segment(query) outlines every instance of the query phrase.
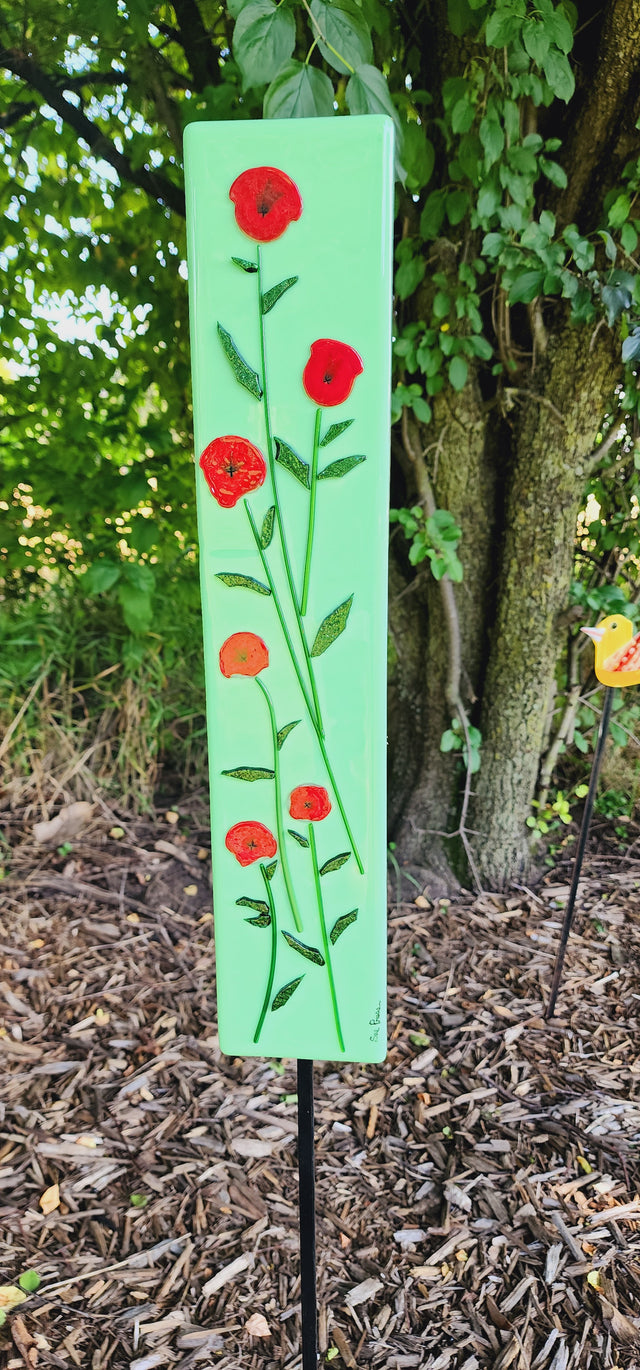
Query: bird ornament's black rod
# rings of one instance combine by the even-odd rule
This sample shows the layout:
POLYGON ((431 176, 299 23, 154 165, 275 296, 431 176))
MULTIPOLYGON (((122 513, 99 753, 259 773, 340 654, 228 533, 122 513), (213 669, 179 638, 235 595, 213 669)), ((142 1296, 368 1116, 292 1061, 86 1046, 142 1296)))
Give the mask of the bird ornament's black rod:
POLYGON ((315 1212, 314 1130, 313 1060, 297 1060, 299 1206, 300 1234, 300 1260, 302 1327, 302 1370, 317 1370, 318 1360, 315 1212))
POLYGON ((556 958, 549 1000, 545 1015, 547 1021, 553 1017, 562 975, 565 955, 572 923, 579 880, 590 827, 592 813, 597 790, 598 777, 609 727, 613 699, 615 691, 613 687, 607 686, 605 690, 605 696, 598 737, 575 859, 571 885, 563 922, 559 946, 556 958))

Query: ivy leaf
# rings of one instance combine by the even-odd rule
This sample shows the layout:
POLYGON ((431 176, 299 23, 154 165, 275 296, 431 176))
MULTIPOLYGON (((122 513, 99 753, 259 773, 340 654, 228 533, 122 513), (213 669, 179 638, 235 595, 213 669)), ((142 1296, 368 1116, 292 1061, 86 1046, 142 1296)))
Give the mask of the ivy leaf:
POLYGON ((542 67, 549 51, 551 39, 546 25, 533 17, 524 22, 522 33, 522 40, 526 51, 537 66, 542 67))
POLYGON ((575 79, 568 58, 554 48, 550 48, 543 63, 543 70, 547 81, 556 96, 564 101, 569 102, 575 91, 575 79))
POLYGON ((517 276, 509 291, 509 303, 531 303, 540 293, 544 279, 544 270, 525 271, 517 276))
POLYGON ((221 774, 228 777, 251 782, 266 779, 272 779, 276 776, 273 770, 256 767, 241 767, 231 770, 223 770, 221 774))
POLYGON ((348 851, 336 855, 323 864, 319 871, 320 876, 339 870, 349 859, 352 853, 348 851))
POLYGON ((253 273, 257 272, 258 268, 256 263, 246 259, 235 256, 231 258, 232 262, 244 271, 248 273, 253 273))
POLYGON ((292 60, 285 64, 265 92, 263 107, 264 118, 296 118, 330 116, 334 115, 334 88, 328 75, 315 66, 292 60))
POLYGON ((331 424, 325 435, 320 442, 320 447, 324 447, 328 445, 332 442, 355 421, 352 419, 331 424))
POLYGON ((271 1006, 271 1010, 275 1011, 283 1007, 291 997, 301 982, 305 977, 303 975, 286 984, 278 991, 273 1000, 271 1006))
POLYGON ((356 466, 366 460, 365 455, 356 455, 336 460, 331 463, 318 473, 318 480, 334 478, 338 478, 344 476, 356 466))
POLYGON ((352 595, 335 609, 322 621, 315 638, 310 653, 310 657, 316 657, 324 653, 335 640, 344 630, 346 626, 354 596, 352 595))
POLYGON ((274 859, 269 865, 264 868, 265 874, 268 880, 271 881, 276 871, 278 862, 274 859))
POLYGON ((284 742, 289 734, 298 724, 302 720, 296 720, 284 726, 284 727, 277 732, 277 747, 278 751, 283 747, 284 742))
POLYGON ((468 364, 464 357, 457 355, 450 360, 448 367, 449 380, 454 390, 461 391, 466 383, 468 375, 468 364))
POLYGON ((248 918, 244 921, 254 926, 261 928, 265 928, 271 926, 271 916, 268 912, 267 914, 262 914, 256 917, 248 918))
POLYGON ((309 848, 309 842, 307 838, 301 834, 294 830, 288 830, 290 835, 301 847, 305 848, 309 848))
POLYGON ((632 361, 640 360, 640 329, 636 329, 622 342, 622 360, 626 363, 632 361))
POLYGON ((330 934, 331 943, 334 945, 347 927, 357 920, 358 910, 356 909, 338 918, 332 928, 330 934))
POLYGON ((310 488, 309 465, 302 460, 288 444, 276 437, 275 441, 276 447, 276 460, 296 478, 305 488, 310 488))
POLYGON ((283 936, 290 947, 301 955, 315 964, 321 966, 325 964, 324 958, 318 949, 307 945, 292 935, 287 932, 283 932, 283 936))
POLYGON ((373 49, 369 27, 356 3, 351 4, 348 0, 341 0, 341 4, 327 3, 323 0, 311 0, 311 14, 317 23, 319 32, 314 29, 318 47, 328 64, 342 75, 348 74, 362 64, 372 61, 373 49))
POLYGON ((558 163, 544 157, 540 156, 539 161, 540 168, 549 181, 558 188, 562 189, 566 188, 568 181, 567 175, 564 169, 558 163))
POLYGON ((263 391, 258 374, 252 369, 240 354, 229 332, 218 322, 217 329, 223 349, 229 361, 238 382, 259 400, 262 398, 263 391))
POLYGON ((231 587, 243 587, 264 595, 271 595, 270 588, 254 578, 240 573, 216 573, 216 578, 221 580, 225 584, 231 587))
POLYGON ((271 542, 273 535, 275 512, 275 505, 269 508, 266 513, 263 520, 260 539, 261 547, 266 550, 271 542))
POLYGON ((263 85, 274 78, 291 55, 295 45, 295 20, 291 11, 275 4, 270 0, 252 0, 241 11, 235 25, 232 43, 234 57, 241 70, 245 89, 263 85))
POLYGON ((267 314, 273 307, 285 292, 289 290, 298 280, 298 275, 284 280, 283 280, 262 295, 261 306, 263 315, 267 314))
POLYGON ((402 127, 399 114, 392 101, 385 78, 379 69, 369 64, 363 64, 358 67, 347 83, 345 94, 346 103, 352 115, 385 114, 392 118, 400 138, 402 137, 402 127))
POLYGON ((264 901, 255 899, 248 897, 241 897, 235 901, 237 906, 252 908, 261 914, 270 914, 269 905, 264 901))

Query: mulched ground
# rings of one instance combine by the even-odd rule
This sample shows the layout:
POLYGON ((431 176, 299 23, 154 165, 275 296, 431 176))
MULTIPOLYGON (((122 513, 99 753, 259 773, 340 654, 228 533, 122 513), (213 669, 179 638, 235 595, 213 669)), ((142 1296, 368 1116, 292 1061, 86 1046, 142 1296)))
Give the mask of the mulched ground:
MULTIPOLYGON (((6 813, 5 837, 11 851, 0 919, 0 1005, 5 1013, 0 1050, 0 1282, 7 1286, 32 1267, 43 1280, 0 1329, 0 1364, 8 1370, 50 1366, 150 1370, 154 1366, 300 1367, 300 1325, 297 1226, 295 1067, 291 1061, 233 1060, 220 1054, 216 1036, 207 834, 193 813, 172 821, 120 818, 98 801, 73 836, 62 826, 40 845, 32 830, 42 811, 35 800, 6 813)), ((339 1367, 421 1367, 425 1370, 560 1370, 640 1367, 640 1058, 639 1037, 640 863, 620 855, 588 864, 557 1019, 549 1026, 541 1018, 568 880, 567 864, 532 891, 392 905, 390 916, 390 1052, 383 1067, 317 1066, 317 1157, 320 1336, 323 1362, 339 1367)))

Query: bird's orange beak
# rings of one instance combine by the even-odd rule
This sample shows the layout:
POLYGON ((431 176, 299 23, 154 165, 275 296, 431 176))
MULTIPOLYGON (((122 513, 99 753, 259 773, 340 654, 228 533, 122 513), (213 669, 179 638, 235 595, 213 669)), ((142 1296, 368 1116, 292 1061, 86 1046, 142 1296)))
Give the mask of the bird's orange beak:
POLYGON ((581 631, 590 637, 596 643, 601 641, 604 636, 604 628, 600 627, 582 627, 581 631))

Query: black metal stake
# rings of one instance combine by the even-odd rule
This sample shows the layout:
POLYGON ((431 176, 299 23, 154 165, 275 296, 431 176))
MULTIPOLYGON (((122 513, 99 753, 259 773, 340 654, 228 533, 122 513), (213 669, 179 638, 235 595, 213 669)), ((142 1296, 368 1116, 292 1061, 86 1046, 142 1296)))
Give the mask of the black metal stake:
POLYGON ((302 1370, 317 1370, 318 1360, 315 1213, 314 1128, 313 1060, 297 1060, 298 1125, 298 1150, 301 1296, 302 1322, 302 1370))
POLYGON ((588 837, 592 813, 597 790, 597 782, 609 726, 615 688, 607 686, 605 690, 605 696, 598 737, 585 805, 569 895, 563 922, 560 941, 555 964, 549 1000, 545 1014, 547 1022, 553 1017, 562 974, 566 950, 572 923, 579 880, 588 837))

